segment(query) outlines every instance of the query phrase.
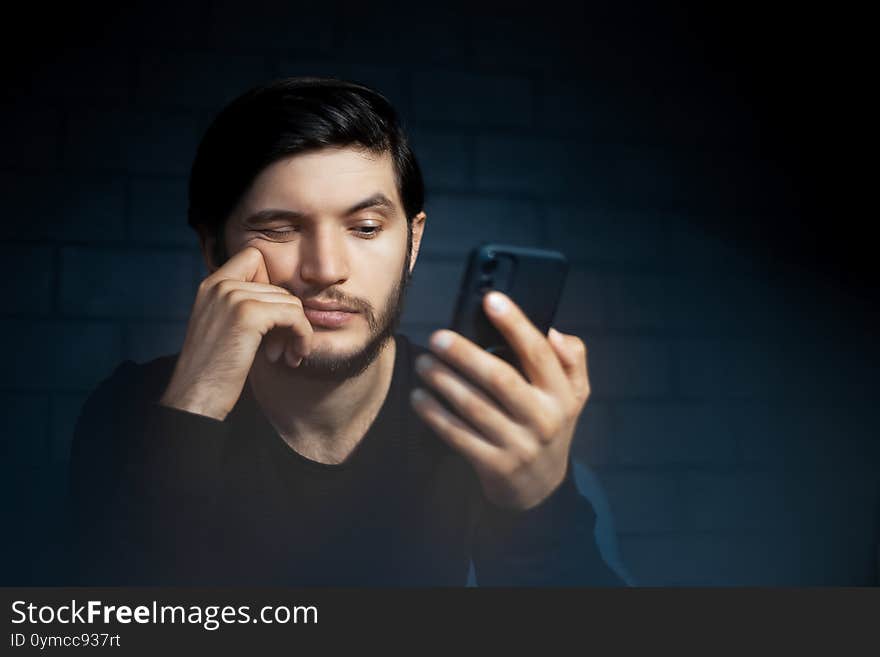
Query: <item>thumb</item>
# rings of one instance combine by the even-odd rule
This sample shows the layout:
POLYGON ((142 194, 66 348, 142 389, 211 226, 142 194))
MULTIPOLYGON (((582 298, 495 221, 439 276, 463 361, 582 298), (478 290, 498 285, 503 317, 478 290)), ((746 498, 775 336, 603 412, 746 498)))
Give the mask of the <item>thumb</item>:
POLYGON ((578 336, 564 334, 552 327, 548 333, 548 339, 559 359, 562 368, 576 390, 581 391, 589 391, 587 367, 587 352, 585 344, 578 336))

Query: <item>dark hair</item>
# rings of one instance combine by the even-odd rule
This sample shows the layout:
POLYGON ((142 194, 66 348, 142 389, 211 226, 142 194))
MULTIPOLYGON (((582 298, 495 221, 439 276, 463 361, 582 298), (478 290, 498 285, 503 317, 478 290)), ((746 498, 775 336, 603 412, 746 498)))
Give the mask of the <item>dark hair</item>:
POLYGON ((397 185, 408 223, 423 209, 425 192, 422 174, 392 105, 380 92, 358 83, 333 78, 293 77, 273 81, 250 90, 229 103, 215 118, 205 133, 199 145, 189 179, 188 222, 198 233, 216 236, 215 262, 219 267, 227 258, 222 230, 227 218, 253 181, 264 168, 281 159, 323 147, 356 145, 376 154, 390 153, 395 171, 397 185))

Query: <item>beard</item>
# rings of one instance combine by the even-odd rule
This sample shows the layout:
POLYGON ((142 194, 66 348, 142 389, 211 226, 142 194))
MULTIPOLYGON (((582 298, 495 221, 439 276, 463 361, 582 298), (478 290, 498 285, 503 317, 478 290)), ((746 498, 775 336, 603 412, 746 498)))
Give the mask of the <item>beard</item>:
MULTIPOLYGON (((341 302, 358 310, 366 320, 369 331, 369 336, 365 345, 359 350, 349 354, 312 353, 303 358, 299 366, 292 370, 308 378, 340 382, 360 375, 374 362, 388 341, 393 338, 401 317, 406 293, 411 276, 409 267, 412 235, 411 226, 408 231, 406 254, 403 269, 396 284, 387 297, 381 312, 377 314, 371 304, 363 300, 344 297, 330 290, 326 291, 324 298, 341 302)), ((285 362, 283 353, 278 362, 285 362)))

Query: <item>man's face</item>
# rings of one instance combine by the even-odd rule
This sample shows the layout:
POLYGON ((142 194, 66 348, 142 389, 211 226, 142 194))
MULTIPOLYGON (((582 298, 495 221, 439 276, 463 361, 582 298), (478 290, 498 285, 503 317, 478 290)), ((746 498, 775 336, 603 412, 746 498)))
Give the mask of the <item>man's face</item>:
MULTIPOLYGON (((394 330, 402 308, 404 292, 420 244, 423 222, 417 219, 412 228, 412 258, 408 257, 408 223, 396 187, 393 165, 389 154, 376 155, 353 148, 328 148, 288 158, 270 165, 259 174, 226 223, 225 238, 230 256, 250 245, 262 251, 271 284, 285 288, 303 301, 306 314, 314 330, 311 352, 296 369, 302 373, 326 379, 344 379, 362 372, 375 358, 394 330), (341 307, 351 313, 323 312, 316 307, 329 304, 341 307)), ((283 355, 276 366, 288 367, 283 355)))

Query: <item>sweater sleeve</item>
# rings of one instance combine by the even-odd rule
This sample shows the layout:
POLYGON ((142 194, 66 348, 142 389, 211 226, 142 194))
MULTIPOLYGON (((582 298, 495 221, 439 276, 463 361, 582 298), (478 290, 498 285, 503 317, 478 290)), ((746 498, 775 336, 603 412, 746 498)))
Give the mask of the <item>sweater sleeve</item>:
POLYGON ((89 396, 77 421, 72 446, 70 480, 72 531, 72 578, 83 585, 154 584, 197 582, 201 561, 192 557, 200 552, 199 548, 210 544, 212 510, 220 483, 220 465, 228 430, 228 423, 158 404, 161 391, 138 380, 140 366, 126 360, 89 396))
POLYGON ((525 511, 502 508, 482 497, 480 514, 476 529, 473 556, 477 585, 484 586, 571 587, 576 586, 592 586, 613 587, 625 585, 608 566, 599 553, 594 536, 596 517, 594 509, 588 500, 578 492, 574 478, 572 462, 569 458, 565 478, 558 488, 540 504, 525 511))

